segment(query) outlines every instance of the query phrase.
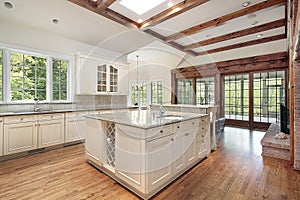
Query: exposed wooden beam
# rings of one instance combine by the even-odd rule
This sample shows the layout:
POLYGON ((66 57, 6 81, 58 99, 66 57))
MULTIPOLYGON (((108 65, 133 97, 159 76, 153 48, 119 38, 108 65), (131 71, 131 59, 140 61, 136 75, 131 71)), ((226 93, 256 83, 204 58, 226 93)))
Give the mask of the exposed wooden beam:
POLYGON ((184 46, 185 51, 186 50, 195 48, 208 45, 213 44, 224 41, 252 34, 256 33, 273 29, 284 26, 286 26, 287 23, 286 19, 281 19, 275 21, 264 24, 250 28, 241 30, 227 34, 205 40, 188 45, 184 46))
POLYGON ((215 53, 229 50, 236 49, 249 46, 265 43, 278 40, 285 39, 286 39, 286 34, 279 34, 281 35, 277 35, 264 38, 256 40, 249 41, 241 43, 239 43, 223 47, 218 48, 205 51, 197 53, 197 57, 198 56, 215 53))
POLYGON ((248 14, 252 13, 268 8, 275 6, 286 4, 287 0, 268 0, 249 7, 223 16, 209 21, 192 27, 166 37, 167 41, 173 41, 182 38, 182 37, 191 35, 200 32, 200 31, 211 27, 215 27, 221 25, 230 20, 238 18, 248 14))
POLYGON ((67 0, 69 1, 80 6, 85 8, 93 12, 103 16, 114 21, 130 28, 138 28, 139 24, 132 20, 111 10, 109 9, 108 8, 103 11, 98 10, 97 8, 97 4, 93 4, 91 3, 87 0, 67 0))
POLYGON ((101 0, 97 2, 97 9, 100 13, 101 12, 103 11, 116 1, 117 0, 101 0))
POLYGON ((140 28, 143 28, 147 26, 153 26, 158 24, 169 19, 179 15, 187 11, 204 3, 210 0, 186 0, 182 2, 177 4, 170 8, 150 18, 141 23, 140 28))
POLYGON ((287 52, 278 52, 280 53, 269 54, 244 58, 237 59, 233 60, 216 62, 217 63, 211 63, 193 66, 189 66, 180 68, 173 69, 172 68, 171 73, 180 74, 191 73, 196 71, 197 72, 207 70, 207 71, 211 71, 214 69, 224 68, 228 68, 236 66, 243 66, 256 65, 259 63, 266 63, 266 62, 279 60, 287 62, 288 57, 287 52))
POLYGON ((195 51, 189 50, 184 50, 184 47, 181 45, 175 42, 168 42, 164 41, 167 39, 164 36, 150 29, 147 29, 143 31, 157 38, 165 43, 166 43, 170 46, 181 51, 185 52, 194 56, 198 55, 197 54, 195 51))

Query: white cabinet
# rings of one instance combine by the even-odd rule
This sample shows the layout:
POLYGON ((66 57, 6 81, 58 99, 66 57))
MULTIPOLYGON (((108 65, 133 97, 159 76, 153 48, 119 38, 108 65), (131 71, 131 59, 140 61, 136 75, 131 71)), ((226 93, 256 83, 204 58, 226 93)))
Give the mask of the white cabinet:
POLYGON ((167 183, 167 181, 171 179, 172 177, 171 147, 171 143, 173 142, 172 135, 168 135, 168 136, 163 137, 152 140, 148 142, 147 143, 147 160, 146 158, 147 164, 147 188, 146 193, 150 193, 151 192, 160 186, 167 183))
POLYGON ((104 157, 103 152, 104 141, 103 134, 103 129, 101 125, 101 121, 95 120, 90 118, 86 118, 86 128, 85 151, 87 158, 96 164, 102 166, 103 164, 104 157))
POLYGON ((4 120, 4 155, 12 154, 14 153, 18 153, 24 151, 32 150, 37 148, 37 132, 36 115, 20 115, 22 116, 17 116, 5 117, 4 120))
POLYGON ((76 93, 79 94, 94 94, 96 93, 97 79, 96 74, 97 66, 97 62, 94 60, 89 59, 86 57, 78 57, 76 60, 76 81, 75 79, 76 85, 76 93))
POLYGON ((64 143, 64 114, 62 113, 57 113, 55 114, 48 114, 38 115, 38 146, 39 148, 51 146, 64 143))
POLYGON ((65 137, 65 142, 71 142, 75 141, 84 140, 85 139, 86 131, 86 119, 85 117, 87 114, 86 110, 81 112, 74 112, 66 113, 66 118, 65 137))
POLYGON ((145 173, 144 175, 145 167, 145 141, 141 139, 143 134, 143 129, 133 127, 119 124, 116 124, 116 152, 115 156, 116 162, 115 176, 122 180, 128 184, 132 187, 140 191, 145 192, 145 173))
POLYGON ((112 62, 101 59, 88 56, 84 55, 77 55, 76 62, 76 78, 77 76, 76 85, 76 94, 110 94, 112 95, 117 94, 128 94, 128 66, 122 63, 116 62, 112 62))
POLYGON ((0 156, 4 155, 3 154, 3 144, 4 146, 3 141, 3 136, 4 138, 3 131, 3 119, 4 118, 0 117, 0 156))

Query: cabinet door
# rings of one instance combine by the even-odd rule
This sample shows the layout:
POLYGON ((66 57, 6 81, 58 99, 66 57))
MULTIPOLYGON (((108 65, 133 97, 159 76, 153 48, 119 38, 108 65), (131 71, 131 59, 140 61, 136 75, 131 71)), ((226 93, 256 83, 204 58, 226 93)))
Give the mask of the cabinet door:
POLYGON ((118 124, 116 128, 116 147, 115 158, 116 162, 115 173, 117 177, 124 181, 131 186, 140 191, 144 193, 145 191, 145 144, 138 135, 142 135, 145 129, 140 129, 118 124), (132 133, 137 131, 139 134, 137 135, 132 133))
POLYGON ((59 144, 63 144, 64 142, 64 126, 62 118, 57 120, 53 120, 43 121, 39 122, 38 129, 38 146, 39 148, 44 147, 46 147, 59 144))
POLYGON ((196 159, 195 144, 195 131, 197 130, 190 130, 190 131, 185 133, 184 142, 185 143, 184 146, 186 150, 185 154, 186 156, 186 162, 187 166, 189 166, 195 163, 196 159))
POLYGON ((103 155, 104 149, 101 149, 104 147, 103 136, 104 133, 100 122, 99 120, 88 118, 86 118, 86 135, 85 144, 86 156, 91 160, 97 164, 102 165, 103 163, 103 155))
POLYGON ((172 176, 171 150, 172 136, 168 136, 157 139, 147 142, 146 149, 147 147, 147 188, 146 193, 149 193, 157 188, 162 185, 167 183, 167 182, 172 176))
POLYGON ((96 75, 97 62, 93 60, 87 59, 83 57, 79 57, 78 59, 77 57, 76 74, 76 90, 77 94, 94 94, 96 93, 97 79, 96 81, 97 73, 96 75))
POLYGON ((68 118, 66 121, 66 142, 77 141, 77 140, 81 140, 85 139, 86 125, 85 118, 68 118))
POLYGON ((129 88, 128 71, 128 67, 122 66, 120 66, 118 72, 118 87, 119 93, 127 95, 128 93, 129 88))
POLYGON ((0 156, 4 155, 3 154, 3 136, 4 138, 3 131, 3 118, 0 118, 0 156))
POLYGON ((185 148, 185 141, 184 143, 185 135, 186 131, 178 131, 174 136, 173 140, 174 140, 171 147, 172 149, 172 153, 173 169, 173 173, 176 174, 180 173, 181 172, 185 169, 186 165, 185 148))
POLYGON ((4 155, 16 153, 35 149, 37 148, 37 136, 36 123, 34 122, 27 122, 23 123, 11 124, 4 125, 4 155))

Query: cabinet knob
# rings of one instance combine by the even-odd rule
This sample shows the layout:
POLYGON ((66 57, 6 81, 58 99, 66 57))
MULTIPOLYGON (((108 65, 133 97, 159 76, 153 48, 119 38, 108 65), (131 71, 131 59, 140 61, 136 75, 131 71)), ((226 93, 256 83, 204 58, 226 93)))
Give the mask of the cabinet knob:
POLYGON ((160 133, 163 133, 163 130, 160 130, 160 133))
POLYGON ((192 125, 196 124, 194 123, 196 122, 192 122, 192 125))
POLYGON ((23 119, 24 118, 19 119, 22 121, 23 119))
POLYGON ((181 126, 177 126, 178 130, 180 127, 181 126))
POLYGON ((186 133, 185 136, 188 136, 189 134, 190 133, 186 133))
POLYGON ((174 141, 173 137, 172 139, 171 137, 171 141, 174 141))

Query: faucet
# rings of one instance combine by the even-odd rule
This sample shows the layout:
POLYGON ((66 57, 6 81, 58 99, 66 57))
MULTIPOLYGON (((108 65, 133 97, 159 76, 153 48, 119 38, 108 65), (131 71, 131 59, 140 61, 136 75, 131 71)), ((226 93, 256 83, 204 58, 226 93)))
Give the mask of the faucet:
POLYGON ((35 103, 34 104, 34 111, 37 112, 41 111, 41 109, 42 108, 38 107, 39 100, 36 98, 34 98, 35 103))
POLYGON ((159 116, 162 117, 163 115, 166 111, 166 110, 163 106, 163 104, 161 104, 159 110, 159 116))

